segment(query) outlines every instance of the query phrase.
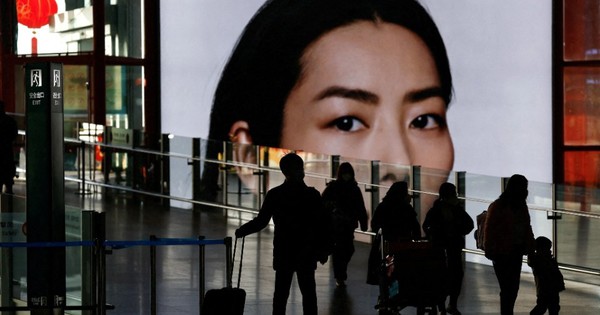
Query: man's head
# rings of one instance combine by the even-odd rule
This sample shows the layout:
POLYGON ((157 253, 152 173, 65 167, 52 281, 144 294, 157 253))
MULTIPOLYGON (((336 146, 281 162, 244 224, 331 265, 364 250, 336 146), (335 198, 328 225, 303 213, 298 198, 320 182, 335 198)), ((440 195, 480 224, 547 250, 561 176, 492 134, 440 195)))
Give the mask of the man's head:
POLYGON ((294 153, 287 153, 280 161, 280 168, 282 172, 286 177, 286 179, 304 179, 304 162, 301 157, 294 153))

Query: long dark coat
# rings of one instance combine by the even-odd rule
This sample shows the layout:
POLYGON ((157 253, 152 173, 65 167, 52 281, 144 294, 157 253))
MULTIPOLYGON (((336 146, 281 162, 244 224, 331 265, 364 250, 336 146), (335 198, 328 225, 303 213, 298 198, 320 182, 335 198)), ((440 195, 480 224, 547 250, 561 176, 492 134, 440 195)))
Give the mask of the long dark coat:
POLYGON ((275 227, 273 246, 273 267, 276 271, 281 268, 311 268, 316 269, 316 262, 329 254, 329 221, 324 211, 320 193, 314 187, 309 187, 303 182, 294 182, 286 180, 283 184, 268 191, 257 217, 238 228, 242 235, 248 235, 259 231, 268 225, 272 217, 275 227))

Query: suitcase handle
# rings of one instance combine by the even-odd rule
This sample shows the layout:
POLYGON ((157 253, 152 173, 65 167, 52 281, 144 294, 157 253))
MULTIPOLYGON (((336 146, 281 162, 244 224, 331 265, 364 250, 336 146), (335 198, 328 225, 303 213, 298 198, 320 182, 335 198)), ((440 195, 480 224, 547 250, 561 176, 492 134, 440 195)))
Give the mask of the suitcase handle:
MULTIPOLYGON (((241 276, 242 268, 243 254, 245 242, 245 237, 242 237, 242 243, 240 253, 239 273, 238 274, 237 288, 240 288, 241 276)), ((235 258, 237 249, 237 245, 238 237, 236 237, 234 245, 234 248, 232 260, 232 264, 231 273, 229 277, 229 283, 232 283, 232 281, 234 269, 235 258)))

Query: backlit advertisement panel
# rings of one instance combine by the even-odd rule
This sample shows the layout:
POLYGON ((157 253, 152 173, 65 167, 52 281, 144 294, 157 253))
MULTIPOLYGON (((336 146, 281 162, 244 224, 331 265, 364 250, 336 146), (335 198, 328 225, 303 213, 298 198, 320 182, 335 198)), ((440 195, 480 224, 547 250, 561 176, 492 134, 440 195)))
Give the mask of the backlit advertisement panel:
MULTIPOLYGON (((425 84, 419 88, 440 87, 440 67, 430 48, 432 44, 412 33, 369 33, 369 29, 335 28, 316 42, 310 42, 311 56, 303 55, 310 68, 302 69, 305 81, 272 81, 264 71, 245 80, 240 73, 251 73, 250 64, 235 69, 232 80, 265 83, 263 89, 246 89, 225 112, 214 116, 227 116, 219 124, 221 128, 219 139, 300 149, 310 152, 336 154, 352 157, 496 176, 508 176, 518 172, 535 181, 551 182, 552 159, 551 144, 551 2, 531 0, 486 1, 464 0, 423 0, 419 1, 439 30, 447 55, 452 80, 450 101, 446 112, 444 90, 426 90, 435 96, 419 101, 420 106, 398 106, 413 87, 409 81, 425 84), (289 115, 274 119, 272 109, 259 98, 267 93, 280 93, 289 106, 280 110, 289 115), (271 124, 249 122, 239 108, 245 108, 271 124), (304 89, 282 88, 280 92, 274 82, 304 89), (315 91, 319 91, 321 99, 306 106, 308 100, 315 100, 315 91), (413 77, 406 76, 410 67, 416 70, 413 77), (299 136, 295 139, 288 137, 286 131, 299 136), (428 56, 424 62, 414 58, 428 56), (400 58, 385 58, 385 53, 400 58), (344 41, 344 34, 353 39, 344 41)), ((253 16, 264 2, 259 0, 189 0, 173 2, 161 1, 161 63, 163 108, 162 123, 164 132, 193 137, 210 138, 211 112, 219 80, 236 44, 246 45, 239 37, 253 16)), ((290 11, 269 8, 264 10, 281 10, 279 22, 270 22, 265 18, 258 23, 279 23, 288 18, 288 33, 276 34, 282 47, 295 40, 293 27, 304 30, 319 22, 318 14, 295 26, 290 11)), ((286 65, 285 55, 271 46, 269 59, 286 65)), ((248 36, 249 44, 264 45, 268 40, 261 41, 248 36)), ((267 70, 276 78, 277 72, 289 71, 280 68, 267 70)), ((224 89, 225 100, 237 94, 224 89)), ((259 67, 255 59, 251 66, 259 67)))
MULTIPOLYGON (((439 171, 423 183, 425 191, 434 191, 457 170, 492 178, 523 174, 532 182, 552 183, 552 15, 552 2, 533 0, 420 0, 421 9, 405 7, 413 1, 391 1, 389 7, 363 6, 366 1, 296 1, 278 0, 260 10, 263 0, 183 0, 161 2, 162 132, 178 135, 231 141, 238 144, 255 144, 406 165, 418 165, 439 171)), ((543 212, 536 212, 532 218, 535 234, 550 235, 550 225, 543 212)), ((408 168, 400 167, 396 171, 379 173, 393 180, 403 180, 408 168)), ((233 153, 238 160, 250 162, 255 155, 247 149, 233 153)), ((428 209, 435 196, 427 196, 421 200, 421 217, 428 209)), ((240 179, 253 178, 252 170, 240 170, 240 179)), ((472 218, 488 205, 481 204, 470 210, 472 218)), ((495 180, 483 190, 490 191, 498 184, 495 180)), ((472 237, 468 237, 468 246, 474 246, 472 237)), ((471 193, 483 187, 469 187, 471 193)))

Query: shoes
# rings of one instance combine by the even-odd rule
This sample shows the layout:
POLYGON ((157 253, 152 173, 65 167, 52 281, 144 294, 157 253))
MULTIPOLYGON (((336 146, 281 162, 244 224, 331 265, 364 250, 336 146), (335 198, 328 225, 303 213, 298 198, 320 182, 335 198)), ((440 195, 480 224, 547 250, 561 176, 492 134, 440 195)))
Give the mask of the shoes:
POLYGON ((344 280, 340 280, 336 279, 336 286, 339 287, 345 287, 346 285, 344 280))
POLYGON ((459 315, 463 314, 456 308, 456 306, 449 305, 446 309, 446 312, 449 314, 455 315, 459 315))

